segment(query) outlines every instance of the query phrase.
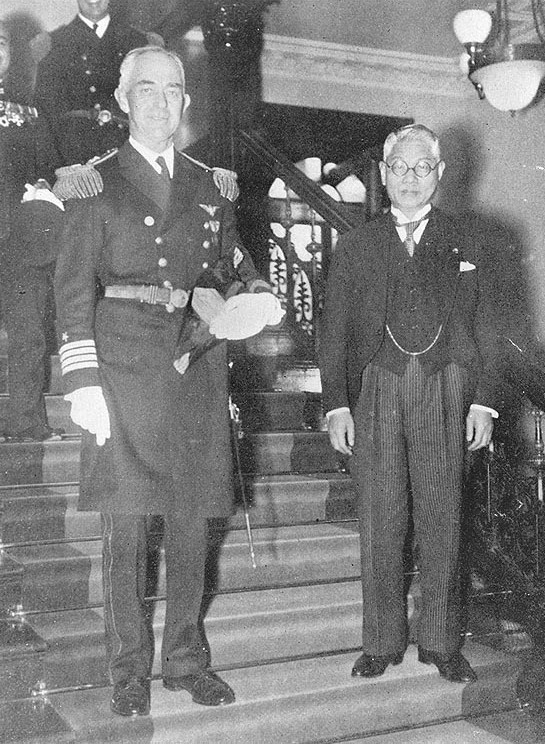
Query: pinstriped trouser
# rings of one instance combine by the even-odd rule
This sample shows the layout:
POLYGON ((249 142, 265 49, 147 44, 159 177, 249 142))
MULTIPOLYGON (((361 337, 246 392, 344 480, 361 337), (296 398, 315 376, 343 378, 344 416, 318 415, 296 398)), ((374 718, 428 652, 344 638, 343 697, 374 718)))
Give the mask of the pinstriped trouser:
MULTIPOLYGON (((103 581, 105 630, 111 682, 115 684, 132 676, 145 678, 151 674, 154 651, 154 643, 151 613, 145 602, 147 571, 147 548, 152 516, 104 513, 102 517, 103 531, 103 581)), ((164 540, 167 596, 165 622, 162 645, 162 675, 174 677, 192 673, 207 666, 208 657, 198 626, 204 587, 204 579, 207 550, 207 524, 205 520, 189 525, 178 514, 164 516, 164 540)))
POLYGON ((355 412, 356 438, 351 471, 358 491, 358 514, 360 526, 363 602, 363 652, 372 655, 383 655, 405 650, 407 634, 403 572, 403 548, 408 526, 408 488, 412 491, 415 538, 419 546, 422 607, 418 628, 418 646, 431 651, 450 653, 460 647, 459 584, 459 550, 460 516, 465 440, 465 418, 468 373, 453 363, 432 376, 425 376, 418 360, 411 358, 402 377, 372 364, 364 371, 361 394, 355 412))

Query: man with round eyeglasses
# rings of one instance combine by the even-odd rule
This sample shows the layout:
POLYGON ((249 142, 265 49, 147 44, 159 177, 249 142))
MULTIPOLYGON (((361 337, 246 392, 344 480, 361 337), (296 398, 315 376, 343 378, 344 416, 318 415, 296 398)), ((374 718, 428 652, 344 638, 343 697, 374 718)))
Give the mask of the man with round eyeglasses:
POLYGON ((391 202, 391 211, 340 237, 329 274, 320 347, 320 363, 324 403, 332 447, 351 458, 351 474, 355 485, 360 529, 363 602, 362 654, 353 667, 352 676, 376 677, 403 660, 408 641, 403 574, 403 549, 407 533, 411 500, 422 600, 417 632, 419 662, 435 665, 443 678, 453 682, 470 682, 477 676, 462 653, 459 578, 459 550, 462 483, 465 455, 489 445, 500 399, 498 311, 494 301, 493 272, 487 270, 485 237, 463 218, 448 215, 430 204, 445 170, 437 135, 425 126, 414 123, 387 136, 379 171, 391 202))

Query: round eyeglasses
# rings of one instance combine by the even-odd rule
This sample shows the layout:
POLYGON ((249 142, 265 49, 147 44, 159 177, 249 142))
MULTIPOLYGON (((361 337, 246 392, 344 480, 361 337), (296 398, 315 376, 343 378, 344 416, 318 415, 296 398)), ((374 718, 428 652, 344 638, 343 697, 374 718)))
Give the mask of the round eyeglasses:
POLYGON ((405 176, 409 170, 412 170, 418 178, 424 178, 430 175, 431 172, 436 169, 440 161, 436 162, 435 165, 431 165, 427 160, 421 160, 411 167, 402 159, 396 159, 391 164, 386 162, 386 165, 392 172, 395 176, 400 177, 405 176))

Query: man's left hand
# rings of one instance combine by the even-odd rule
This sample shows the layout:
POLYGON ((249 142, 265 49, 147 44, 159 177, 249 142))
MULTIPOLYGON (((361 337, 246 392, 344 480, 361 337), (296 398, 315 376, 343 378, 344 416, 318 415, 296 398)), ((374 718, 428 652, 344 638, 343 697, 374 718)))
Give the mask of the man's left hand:
POLYGON ((487 447, 491 440, 493 428, 493 418, 490 412, 488 411, 475 408, 470 410, 466 419, 466 439, 469 451, 474 451, 484 447, 487 447))

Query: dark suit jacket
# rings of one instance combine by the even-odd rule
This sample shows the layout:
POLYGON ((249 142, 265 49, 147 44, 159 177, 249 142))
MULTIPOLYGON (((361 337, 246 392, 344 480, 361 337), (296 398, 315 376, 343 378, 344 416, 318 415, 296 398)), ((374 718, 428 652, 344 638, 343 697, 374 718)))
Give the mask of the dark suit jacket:
POLYGON ((102 297, 104 286, 172 283, 173 287, 190 290, 206 268, 221 260, 234 262, 246 287, 258 276, 236 233, 232 204, 220 196, 211 175, 176 154, 170 198, 166 203, 160 177, 129 143, 114 158, 101 166, 105 191, 99 196, 67 204, 66 226, 61 242, 56 275, 57 324, 62 344, 89 339, 97 343, 98 369, 90 364, 63 376, 66 389, 102 384, 111 416, 112 438, 100 449, 93 438, 85 436, 82 448, 80 508, 133 513, 163 513, 176 509, 189 517, 228 514, 232 495, 232 470, 227 400, 228 394, 225 342, 209 351, 182 376, 173 367, 186 311, 179 309, 169 315, 164 306, 102 297), (245 256, 241 264, 234 261, 237 249, 245 256))
POLYGON ((66 118, 65 113, 72 111, 91 111, 95 105, 121 115, 113 94, 119 82, 119 68, 124 56, 133 48, 146 45, 147 39, 142 33, 112 18, 102 40, 77 16, 67 25, 54 30, 51 35, 51 49, 38 66, 35 90, 35 104, 39 111, 47 120, 53 133, 58 153, 57 166, 86 162, 90 158, 123 143, 127 136, 127 131, 114 122, 102 126, 86 118, 66 118))
MULTIPOLYGON (((388 296, 393 251, 399 250, 400 243, 391 215, 386 214, 340 237, 329 274, 320 345, 320 364, 325 411, 347 406, 354 408, 358 398, 363 370, 373 359, 384 339, 388 296)), ((464 219, 450 216, 434 208, 418 248, 427 252, 425 283, 434 294, 440 310, 439 314, 448 342, 449 359, 471 370, 474 384, 473 402, 495 408, 501 403, 501 376, 499 371, 500 339, 503 328, 503 318, 495 299, 494 273, 487 264, 486 235, 464 219)))

